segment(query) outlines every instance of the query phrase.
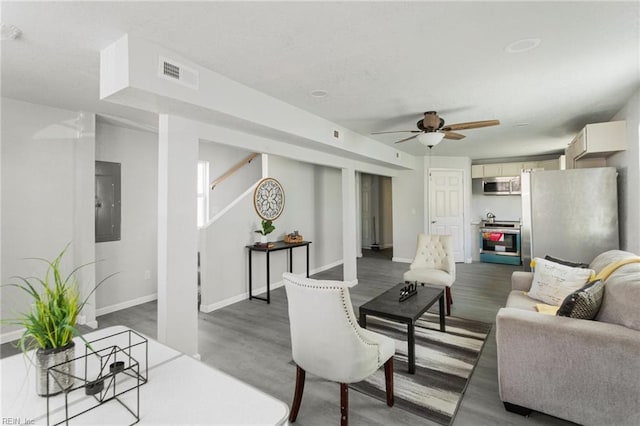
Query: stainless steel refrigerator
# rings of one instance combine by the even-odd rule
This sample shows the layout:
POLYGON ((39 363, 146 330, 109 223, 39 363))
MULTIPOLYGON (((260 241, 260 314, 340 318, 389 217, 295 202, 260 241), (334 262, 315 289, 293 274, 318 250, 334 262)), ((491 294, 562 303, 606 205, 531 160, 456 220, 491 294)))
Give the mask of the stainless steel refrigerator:
POLYGON ((617 184, 617 170, 612 167, 523 172, 521 177, 522 217, 521 237, 522 245, 522 259, 525 270, 530 270, 530 262, 533 257, 543 257, 547 255, 572 261, 589 263, 601 252, 619 247, 617 184))

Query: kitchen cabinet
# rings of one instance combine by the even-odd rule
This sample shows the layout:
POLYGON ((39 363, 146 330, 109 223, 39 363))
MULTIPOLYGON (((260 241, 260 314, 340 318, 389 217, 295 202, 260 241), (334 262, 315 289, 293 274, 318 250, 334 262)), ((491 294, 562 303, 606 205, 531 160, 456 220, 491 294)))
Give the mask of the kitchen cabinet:
POLYGON ((556 170, 560 169, 560 163, 559 159, 551 159, 553 160, 523 162, 503 163, 499 163, 479 165, 472 165, 472 178, 499 177, 505 177, 520 176, 522 169, 533 169, 556 170))
POLYGON ((473 178, 480 178, 484 177, 484 166, 482 165, 472 165, 471 171, 472 177, 473 178))
POLYGON ((523 163, 504 163, 502 164, 501 165, 501 173, 503 173, 499 176, 518 176, 520 175, 523 168, 523 163))
POLYGON ((499 164, 487 164, 483 166, 483 177, 496 177, 503 176, 502 171, 502 164, 497 163, 499 164))
POLYGON ((606 164, 605 158, 616 152, 626 150, 626 121, 619 121, 589 124, 584 127, 569 144, 565 151, 567 162, 567 168, 581 168, 579 163, 582 159, 586 166, 606 164))
POLYGON ((533 168, 540 168, 546 170, 559 170, 561 169, 560 164, 560 158, 556 159, 541 161, 537 162, 537 166, 533 168))

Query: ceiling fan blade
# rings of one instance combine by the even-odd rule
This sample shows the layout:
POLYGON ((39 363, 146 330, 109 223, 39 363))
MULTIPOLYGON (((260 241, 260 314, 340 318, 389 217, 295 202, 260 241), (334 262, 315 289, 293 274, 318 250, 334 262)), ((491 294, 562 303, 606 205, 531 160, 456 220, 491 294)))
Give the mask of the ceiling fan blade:
MULTIPOLYGON (((414 135, 409 137, 395 142, 395 144, 400 143, 416 138, 419 135, 414 135)), ((420 131, 419 133, 421 133, 420 131)))
POLYGON ((400 130, 398 131, 393 131, 375 132, 369 134, 373 135, 382 134, 397 133, 404 132, 419 133, 422 131, 418 130, 400 130))
POLYGON ((484 121, 479 121, 460 123, 453 124, 442 127, 440 130, 446 131, 457 130, 462 130, 478 128, 499 125, 501 121, 497 120, 486 120, 484 121))
POLYGON ((444 132, 445 136, 444 137, 445 139, 460 140, 466 137, 465 136, 465 135, 458 133, 447 131, 444 132))

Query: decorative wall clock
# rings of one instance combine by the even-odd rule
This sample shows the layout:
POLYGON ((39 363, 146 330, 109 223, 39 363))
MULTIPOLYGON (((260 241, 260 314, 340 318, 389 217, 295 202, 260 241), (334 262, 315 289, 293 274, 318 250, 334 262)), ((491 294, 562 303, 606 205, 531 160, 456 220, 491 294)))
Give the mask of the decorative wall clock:
POLYGON ((280 216, 283 210, 285 201, 284 191, 280 183, 275 178, 264 178, 257 185, 254 192, 254 207, 258 215, 265 220, 275 220, 280 216))

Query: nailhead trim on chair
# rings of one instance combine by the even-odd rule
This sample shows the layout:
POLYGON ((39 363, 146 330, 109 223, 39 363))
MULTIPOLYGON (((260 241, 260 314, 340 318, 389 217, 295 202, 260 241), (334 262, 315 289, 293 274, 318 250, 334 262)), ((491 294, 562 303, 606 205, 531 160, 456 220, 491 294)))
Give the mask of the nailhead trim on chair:
POLYGON ((340 290, 340 295, 342 302, 343 308, 345 312, 347 320, 353 329, 357 336, 365 345, 377 348, 377 361, 378 365, 381 365, 380 360, 380 352, 378 348, 380 346, 377 344, 371 343, 365 340, 359 332, 358 327, 355 326, 349 313, 345 295, 346 295, 344 287, 338 286, 322 286, 312 285, 300 282, 296 280, 290 280, 295 284, 299 286, 307 288, 311 288, 321 290, 340 290))

